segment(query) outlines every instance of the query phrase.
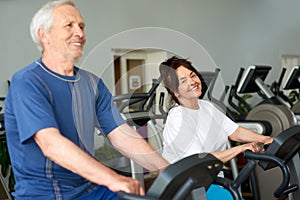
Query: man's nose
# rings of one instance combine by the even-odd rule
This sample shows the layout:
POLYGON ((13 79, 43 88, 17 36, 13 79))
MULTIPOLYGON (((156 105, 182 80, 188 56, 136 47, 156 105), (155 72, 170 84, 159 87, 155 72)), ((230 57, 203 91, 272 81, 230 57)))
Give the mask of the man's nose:
POLYGON ((74 26, 75 31, 74 29, 74 35, 76 35, 80 37, 81 38, 85 35, 84 30, 83 28, 78 25, 74 26))

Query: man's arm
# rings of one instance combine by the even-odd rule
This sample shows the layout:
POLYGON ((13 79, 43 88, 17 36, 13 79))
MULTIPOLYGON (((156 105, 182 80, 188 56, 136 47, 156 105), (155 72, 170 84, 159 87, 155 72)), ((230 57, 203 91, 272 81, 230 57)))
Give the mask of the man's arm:
POLYGON ((47 128, 39 131, 33 137, 45 156, 59 165, 85 178, 90 181, 100 185, 105 185, 111 190, 116 192, 119 191, 123 191, 136 194, 145 195, 141 185, 138 181, 128 177, 122 176, 102 164, 88 154, 82 150, 76 145, 68 139, 62 136, 59 131, 55 128, 47 128))
POLYGON ((149 170, 153 171, 157 171, 159 172, 166 168, 170 164, 166 160, 147 143, 144 138, 143 138, 127 124, 123 124, 112 131, 108 134, 108 138, 116 149, 126 156, 130 158, 140 165, 149 170))

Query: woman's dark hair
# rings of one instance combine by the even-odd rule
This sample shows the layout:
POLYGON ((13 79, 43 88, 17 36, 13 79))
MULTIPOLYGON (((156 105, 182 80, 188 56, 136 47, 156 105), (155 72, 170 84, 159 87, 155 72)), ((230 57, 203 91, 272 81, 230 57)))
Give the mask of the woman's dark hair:
POLYGON ((198 98, 202 98, 205 93, 207 89, 207 85, 204 80, 200 73, 199 73, 188 59, 179 58, 175 56, 173 56, 160 64, 159 68, 160 74, 161 79, 164 85, 168 92, 171 96, 172 100, 176 103, 179 104, 179 102, 176 96, 175 97, 175 92, 179 92, 178 91, 179 82, 177 74, 176 69, 182 66, 192 71, 198 76, 201 81, 202 85, 202 93, 200 97, 198 98))

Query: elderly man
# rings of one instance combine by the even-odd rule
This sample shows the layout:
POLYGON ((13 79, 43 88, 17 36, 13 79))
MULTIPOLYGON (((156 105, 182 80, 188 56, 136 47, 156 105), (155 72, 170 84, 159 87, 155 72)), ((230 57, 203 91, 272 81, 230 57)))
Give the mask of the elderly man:
POLYGON ((140 135, 129 127, 122 119, 112 100, 112 96, 100 78, 73 65, 82 57, 86 37, 84 32, 85 24, 79 12, 71 1, 50 1, 38 11, 33 18, 30 27, 32 38, 42 53, 42 57, 15 74, 12 79, 8 95, 5 101, 5 120, 7 140, 16 181, 14 199, 118 199, 115 192, 122 191, 143 195, 144 191, 139 182, 131 178, 122 176, 100 163, 93 156, 94 152, 94 130, 97 126, 108 138, 115 148, 147 169, 159 171, 165 168, 169 163, 150 147, 140 135))

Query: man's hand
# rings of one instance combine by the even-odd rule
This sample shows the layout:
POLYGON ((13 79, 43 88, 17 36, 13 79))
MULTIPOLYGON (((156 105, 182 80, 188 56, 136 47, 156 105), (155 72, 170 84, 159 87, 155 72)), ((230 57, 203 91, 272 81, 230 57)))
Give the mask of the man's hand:
POLYGON ((108 185, 107 185, 109 189, 115 192, 123 191, 127 193, 131 193, 133 194, 145 196, 145 192, 141 184, 138 180, 133 179, 129 177, 118 175, 118 177, 114 177, 117 179, 112 181, 112 184, 108 185))

